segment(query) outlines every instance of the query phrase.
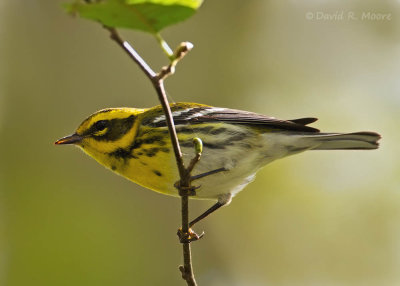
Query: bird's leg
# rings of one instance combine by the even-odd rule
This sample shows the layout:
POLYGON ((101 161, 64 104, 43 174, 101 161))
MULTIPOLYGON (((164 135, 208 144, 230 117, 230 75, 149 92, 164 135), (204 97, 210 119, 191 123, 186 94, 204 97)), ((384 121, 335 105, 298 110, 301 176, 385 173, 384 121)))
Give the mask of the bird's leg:
MULTIPOLYGON (((201 238, 204 234, 204 231, 203 233, 199 235, 192 230, 191 230, 189 225, 189 229, 187 231, 183 231, 183 228, 181 227, 178 229, 177 234, 181 243, 189 243, 197 240, 201 238)), ((180 196, 186 196, 186 204, 188 204, 188 197, 191 196, 195 196, 196 194, 196 190, 198 187, 191 186, 187 187, 183 187, 181 184, 181 181, 177 181, 174 185, 178 190, 180 196)), ((182 198, 182 205, 184 201, 182 198)))
MULTIPOLYGON (((230 195, 228 200, 223 202, 219 201, 216 203, 202 214, 193 220, 189 224, 189 229, 187 233, 183 232, 182 228, 178 228, 177 234, 179 238, 181 243, 189 243, 197 240, 203 237, 204 231, 199 235, 190 228, 196 223, 203 219, 221 207, 229 203, 230 201, 230 195)), ((196 187, 192 186, 188 187, 182 187, 180 181, 175 182, 175 187, 179 190, 179 194, 181 195, 185 194, 189 196, 196 196, 196 191, 200 186, 196 187)), ((224 168, 220 168, 204 173, 200 174, 190 177, 190 182, 211 175, 227 170, 224 168)))
POLYGON ((193 225, 202 220, 223 206, 227 204, 225 203, 217 202, 203 213, 199 216, 193 220, 189 223, 189 224, 190 229, 193 225))
POLYGON ((222 167, 223 168, 220 168, 210 171, 196 175, 191 177, 190 179, 191 183, 192 181, 200 179, 207 176, 215 174, 220 172, 227 171, 227 169, 222 167))
POLYGON ((200 235, 199 235, 191 229, 192 226, 198 222, 202 220, 223 206, 227 204, 228 203, 225 203, 217 202, 203 213, 189 223, 189 229, 188 233, 184 233, 181 228, 179 228, 177 234, 179 238, 181 243, 185 243, 192 242, 198 240, 203 237, 204 233, 203 231, 200 235))

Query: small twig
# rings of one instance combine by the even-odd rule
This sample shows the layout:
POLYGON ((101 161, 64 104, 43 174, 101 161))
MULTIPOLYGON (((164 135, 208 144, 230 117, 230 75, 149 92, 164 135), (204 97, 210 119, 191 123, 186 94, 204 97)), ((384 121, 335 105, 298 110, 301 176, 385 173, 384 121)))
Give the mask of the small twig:
MULTIPOLYGON (((166 117, 166 120, 180 176, 180 181, 177 185, 181 199, 182 232, 186 235, 189 235, 189 221, 188 198, 190 194, 191 184, 191 172, 196 164, 199 160, 201 155, 201 151, 196 152, 196 157, 192 160, 188 169, 185 168, 179 143, 170 107, 167 99, 163 81, 167 77, 175 72, 175 66, 194 46, 190 43, 182 43, 178 48, 174 54, 170 57, 171 61, 169 65, 163 68, 157 75, 133 48, 130 44, 122 39, 115 28, 104 26, 110 32, 110 36, 128 55, 140 68, 151 81, 156 91, 166 117)), ((179 267, 183 278, 189 286, 197 286, 193 271, 191 253, 190 240, 181 240, 183 249, 184 265, 179 267)))
POLYGON ((175 52, 172 57, 172 59, 169 65, 162 68, 158 76, 160 79, 164 79, 170 75, 174 74, 175 72, 175 68, 177 64, 193 47, 193 45, 189 42, 182 42, 175 52))
POLYGON ((186 170, 186 172, 187 172, 189 176, 193 170, 195 166, 199 161, 201 157, 202 153, 203 145, 201 139, 196 137, 193 140, 195 151, 195 156, 191 161, 189 164, 189 165, 186 170))

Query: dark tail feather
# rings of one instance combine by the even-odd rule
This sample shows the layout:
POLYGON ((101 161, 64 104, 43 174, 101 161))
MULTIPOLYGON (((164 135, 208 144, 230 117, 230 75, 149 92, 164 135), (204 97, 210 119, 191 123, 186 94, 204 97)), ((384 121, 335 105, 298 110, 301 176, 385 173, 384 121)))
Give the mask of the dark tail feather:
POLYGON ((308 117, 306 118, 302 118, 290 120, 287 120, 298 124, 304 125, 307 125, 312 123, 318 120, 319 119, 315 118, 308 117))
POLYGON ((381 137, 378 133, 372 132, 358 132, 354 133, 321 133, 304 137, 311 140, 318 145, 311 149, 315 150, 358 150, 377 149, 379 145, 378 141, 381 137))

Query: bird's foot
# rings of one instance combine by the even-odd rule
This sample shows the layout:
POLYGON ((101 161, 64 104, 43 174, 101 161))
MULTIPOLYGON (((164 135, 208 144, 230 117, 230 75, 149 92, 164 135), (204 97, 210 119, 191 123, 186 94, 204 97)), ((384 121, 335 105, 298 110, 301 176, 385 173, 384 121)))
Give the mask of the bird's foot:
POLYGON ((181 196, 195 196, 196 194, 196 190, 200 188, 200 186, 191 186, 187 187, 181 186, 181 182, 179 181, 177 181, 174 185, 175 188, 178 189, 180 197, 181 196))
POLYGON ((177 234, 181 243, 188 243, 196 241, 200 239, 204 236, 204 231, 199 235, 190 228, 189 228, 188 232, 183 232, 182 228, 179 228, 177 232, 177 234))

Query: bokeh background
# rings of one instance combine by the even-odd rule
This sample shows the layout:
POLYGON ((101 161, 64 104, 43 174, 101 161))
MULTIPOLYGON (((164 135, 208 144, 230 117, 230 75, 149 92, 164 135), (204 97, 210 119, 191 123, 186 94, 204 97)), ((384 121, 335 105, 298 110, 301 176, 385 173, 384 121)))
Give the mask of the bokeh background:
MULTIPOLYGON (((314 126, 327 131, 377 131, 384 136, 378 151, 320 151, 308 152, 275 162, 259 172, 256 180, 234 199, 233 203, 197 226, 196 231, 206 230, 206 237, 193 245, 194 266, 199 285, 364 285, 400 285, 400 162, 399 153, 400 131, 400 1, 344 1, 332 0, 276 1, 206 1, 194 17, 163 32, 164 37, 173 46, 184 40, 192 41, 196 47, 179 65, 175 76, 168 79, 166 84, 171 101, 190 101, 247 110, 287 119, 308 116, 321 118, 314 126), (389 14, 391 19, 375 20, 362 18, 362 12, 389 14), (348 18, 351 12, 357 19, 348 18)), ((86 116, 101 108, 123 106, 148 107, 159 104, 148 80, 96 23, 66 15, 60 7, 64 1, 28 0, 0 0, 0 286, 99 285, 184 285, 177 267, 181 262, 181 249, 175 233, 180 221, 180 200, 148 191, 108 171, 77 149, 70 146, 57 147, 52 144, 58 138, 71 133, 86 116)), ((167 62, 155 40, 147 34, 122 30, 123 34, 156 70, 167 62)), ((211 202, 197 201, 191 203, 192 217, 210 206, 211 202)))

